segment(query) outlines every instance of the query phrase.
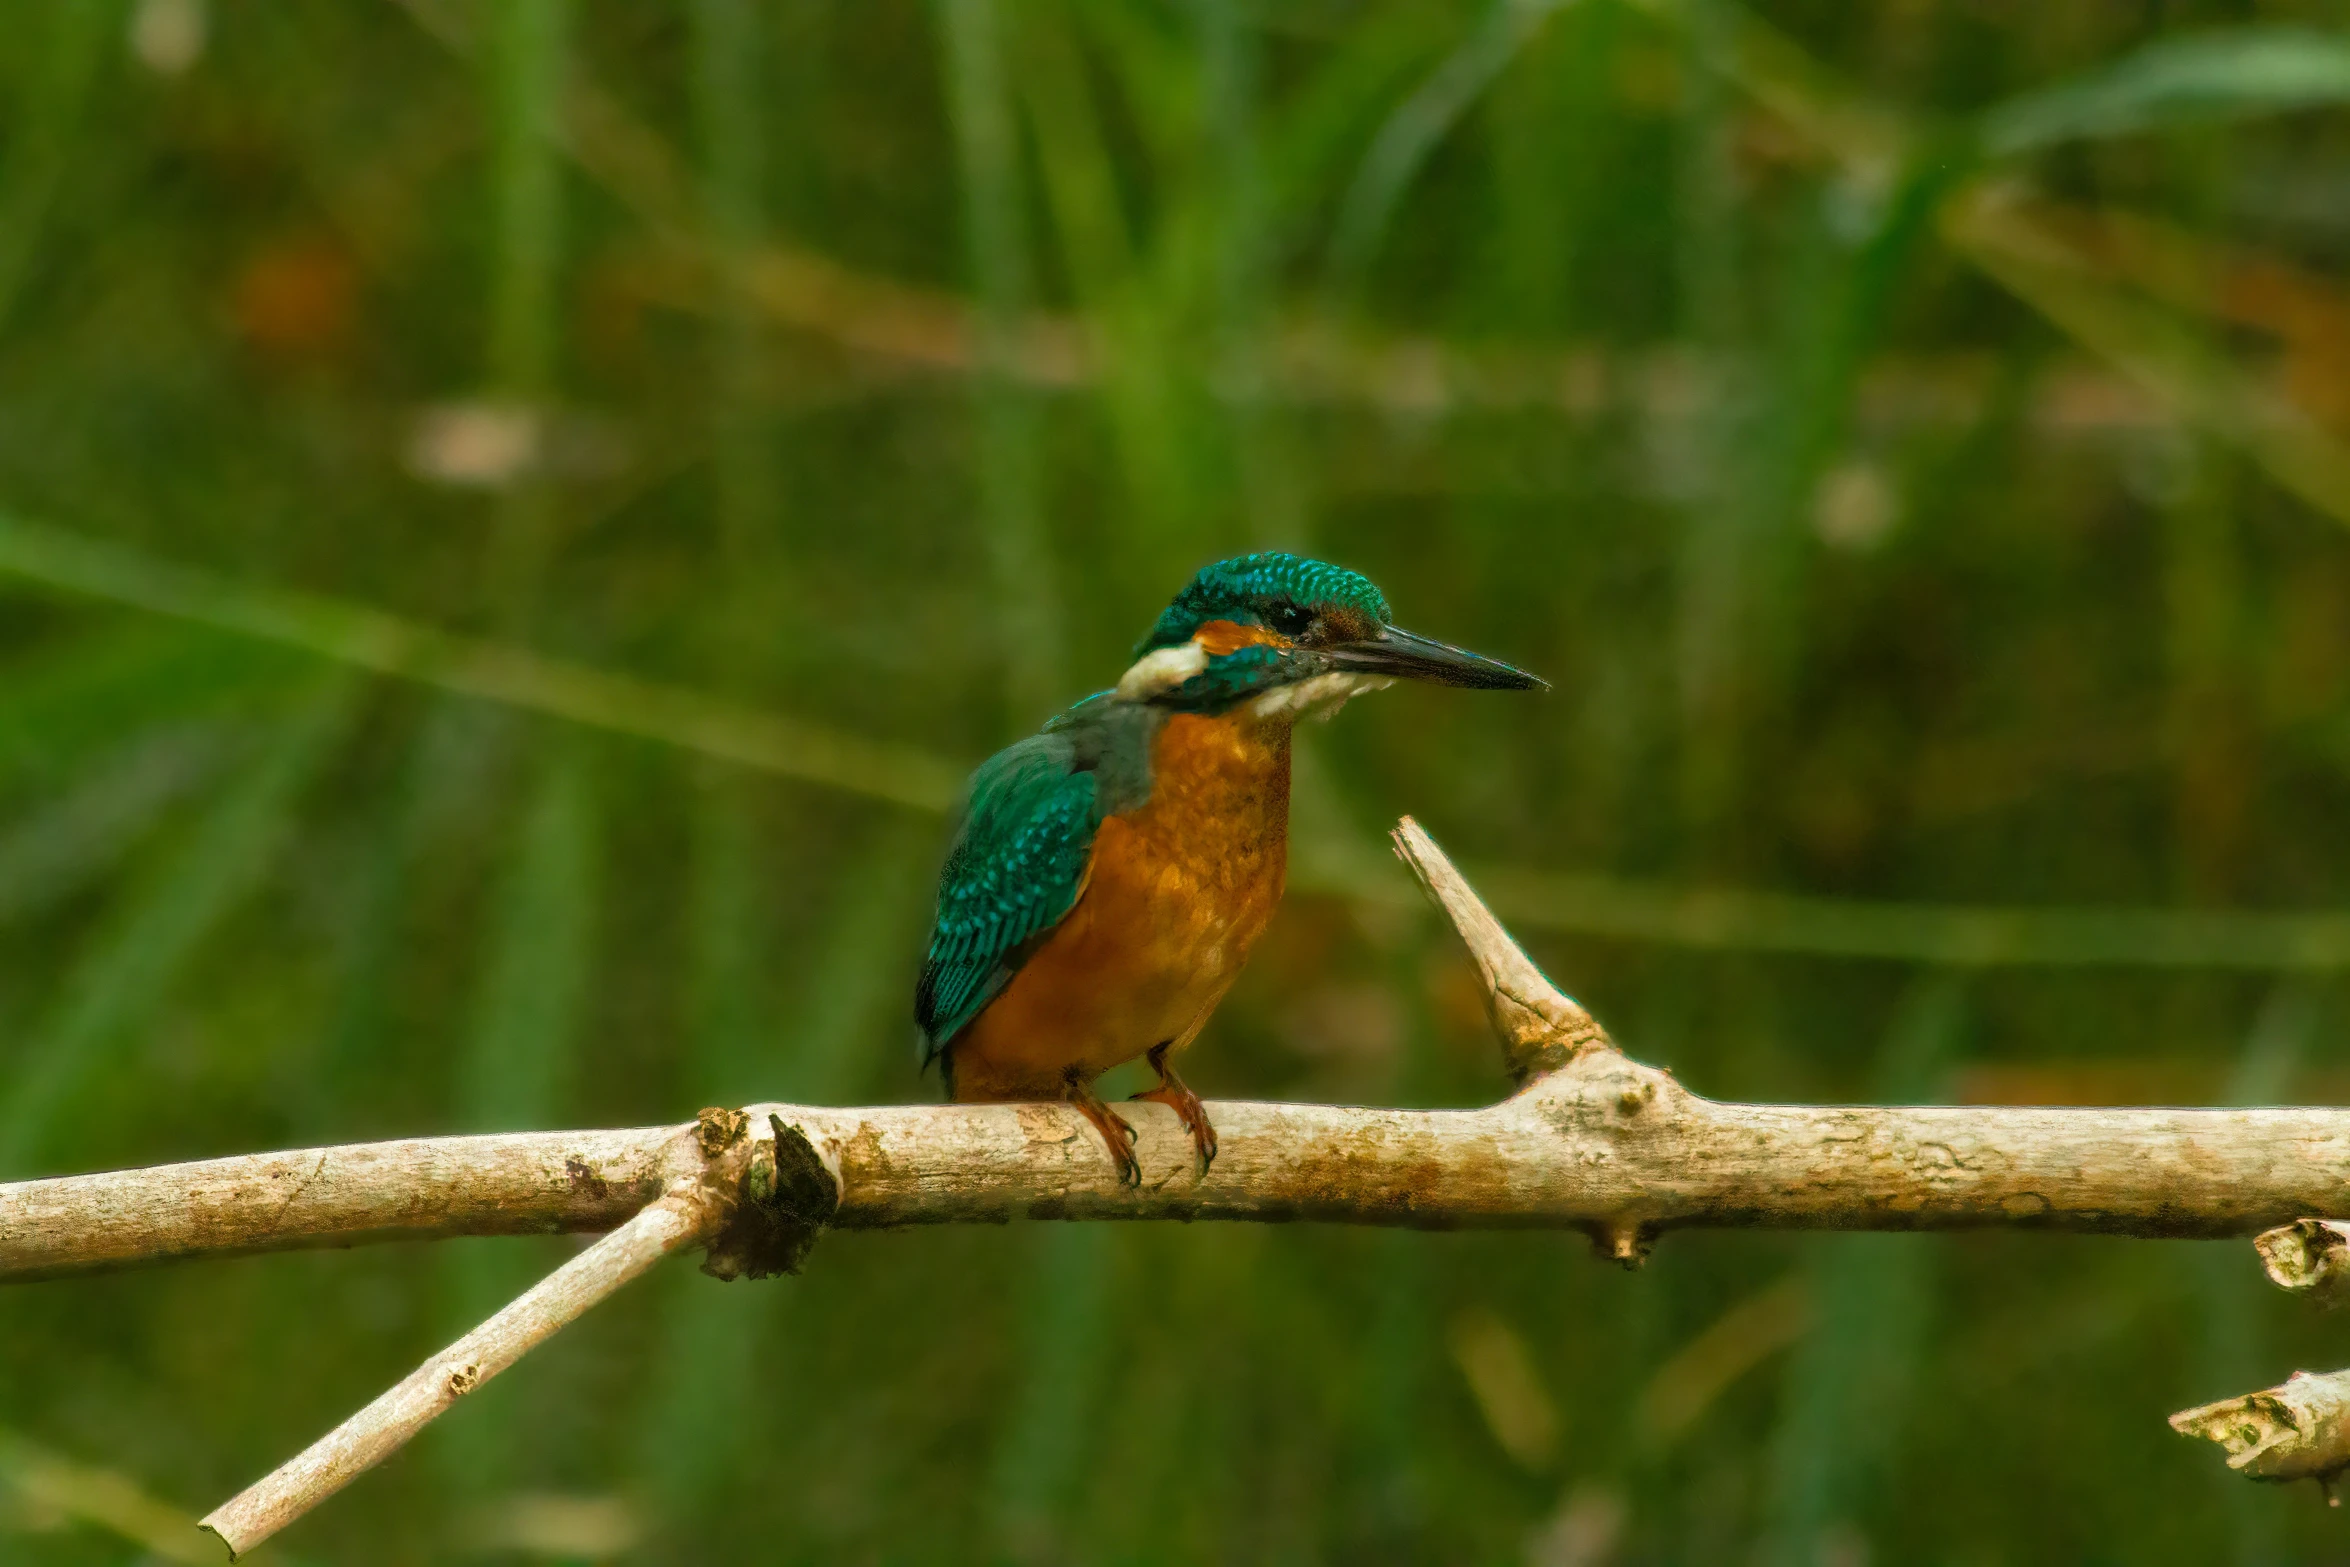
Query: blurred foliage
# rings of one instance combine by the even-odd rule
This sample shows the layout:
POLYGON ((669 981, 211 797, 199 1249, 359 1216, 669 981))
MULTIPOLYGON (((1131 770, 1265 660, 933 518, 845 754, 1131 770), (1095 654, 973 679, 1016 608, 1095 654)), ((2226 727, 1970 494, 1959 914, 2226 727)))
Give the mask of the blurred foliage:
MULTIPOLYGON (((1297 889, 1191 1074, 1210 1093, 1466 1105, 1501 1087, 1464 964, 1377 843, 1403 809, 1498 876, 1512 921, 1636 1052, 1717 1096, 2158 1102, 2337 1097, 2350 709, 2350 38, 2329 6, 1730 5, 1724 0, 581 1, 58 0, 20 15, 0 76, 0 1177, 437 1130, 677 1120, 716 1100, 920 1098, 906 1014, 948 779, 1116 672, 1161 601, 1205 558, 1272 543, 1334 556, 1385 584, 1405 621, 1550 675, 1541 701, 1405 690, 1361 704, 1300 752, 1297 889)), ((2029 1237, 1672 1236, 1637 1277, 1602 1268, 1570 1236, 1048 1225, 829 1239, 803 1280, 722 1287, 678 1268, 594 1315, 287 1537, 287 1560, 852 1561, 2157 1562, 2339 1559, 2342 1524, 2305 1491, 2256 1491, 2163 1427, 2167 1411, 2350 1357, 2338 1333, 2263 1292, 2248 1249, 2029 1237)), ((372 1396, 566 1243, 478 1241, 198 1265, 0 1293, 0 1557, 44 1566, 189 1557, 159 1540, 372 1396)))

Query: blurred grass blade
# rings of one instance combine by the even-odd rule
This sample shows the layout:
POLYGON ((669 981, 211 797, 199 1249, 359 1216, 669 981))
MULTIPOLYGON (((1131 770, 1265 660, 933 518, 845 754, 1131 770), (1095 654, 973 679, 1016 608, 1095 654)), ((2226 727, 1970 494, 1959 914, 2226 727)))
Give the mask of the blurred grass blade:
POLYGON ((1023 1227, 1027 1263, 1016 1284, 1020 1337, 1015 1367, 1021 1382, 1001 1410, 989 1486, 999 1545, 1014 1560, 1086 1560, 1089 1554, 1076 1496, 1103 1455, 1096 1431, 1110 1416, 1109 1358, 1115 1341, 1119 1240, 1125 1227, 1094 1224, 1036 1223, 1023 1227))
MULTIPOLYGON (((1738 247, 1728 163, 1737 127, 1727 118, 1691 125, 1684 239, 1686 312, 1694 327, 1721 343, 1726 362, 1747 372, 1721 388, 1697 420, 1700 462, 1713 476, 1693 484, 1684 543, 1677 642, 1682 686, 1683 811, 1699 864, 1727 849, 1735 862, 1739 799, 1760 738, 1784 721, 1770 706, 1801 666, 1813 502, 1849 428, 1863 366, 1877 342, 1957 166, 1945 159, 1922 156, 1892 176, 1886 189, 1850 176, 1820 194, 1778 316, 1785 324, 1751 349, 1739 342, 1736 279, 1718 263, 1738 247), (1778 389, 1766 400, 1751 395, 1758 384, 1778 389)), ((1710 94, 1699 94, 1690 116, 1719 114, 1710 94)), ((1714 80, 1709 65, 1691 61, 1692 80, 1714 80)))
MULTIPOLYGON (((1805 1244, 1811 1258, 1806 1292, 1816 1308, 1816 1327, 1797 1347, 1789 1369, 1782 1420, 1774 1442, 1767 1562, 1799 1567, 1819 1561, 1832 1539, 1864 1530, 1916 1406, 1910 1392, 1932 1331, 1933 1277, 1942 1255, 1929 1236, 1880 1234, 1812 1236, 1805 1244)), ((1930 974, 1914 981, 1898 1005, 1881 1050, 1869 1097, 1879 1103, 1947 1103, 1954 1068, 1963 1054, 1967 994, 1954 977, 1930 974)))
MULTIPOLYGON (((730 779, 706 777, 693 790, 693 835, 685 995, 690 1074, 682 1104, 739 1105, 766 1096, 758 1086, 772 1046, 772 1001, 761 982, 780 937, 758 877, 762 863, 750 804, 730 779)), ((753 1404, 749 1368, 756 1364, 759 1338, 787 1296, 778 1289, 721 1288, 699 1274, 673 1268, 661 1282, 659 1341, 652 1353, 639 1446, 641 1468, 662 1519, 680 1530, 707 1513, 730 1488, 755 1474, 761 1457, 754 1444, 712 1441, 713 1433, 736 1429, 753 1404)))
POLYGON ((1069 18, 1059 5, 1046 1, 1016 8, 1012 55, 1017 98, 1032 123, 1035 160, 1043 175, 1045 200, 1052 213, 1067 271, 1080 295, 1096 314, 1112 308, 1122 290, 1132 285, 1137 250, 1118 186, 1119 178, 1088 67, 1069 18))
MULTIPOLYGON (((743 1104, 764 1097, 813 1104, 857 1102, 881 1076, 900 1086, 912 1077, 911 1025, 906 1014, 919 904, 925 893, 934 835, 918 823, 887 822, 864 851, 850 858, 798 980, 797 999, 782 1024, 760 983, 782 941, 756 878, 763 863, 741 791, 712 786, 698 802, 691 934, 693 1073, 686 1103, 743 1104)), ((663 1302, 662 1346, 653 1359, 651 1413, 643 1424, 643 1466, 669 1520, 696 1518, 732 1485, 756 1483, 766 1456, 755 1444, 713 1444, 709 1433, 739 1428, 752 1410, 756 1385, 746 1371, 799 1298, 794 1288, 721 1288, 697 1274, 674 1269, 663 1302)))
POLYGON ((711 790, 696 808, 690 935, 689 1033, 696 1043, 686 1095, 697 1104, 738 1104, 771 1097, 812 1104, 848 1103, 884 1080, 904 1085, 913 1057, 909 1002, 937 834, 917 821, 884 824, 845 863, 830 899, 800 910, 791 944, 806 947, 805 955, 793 964, 793 1003, 777 1017, 777 998, 763 981, 789 949, 776 917, 775 896, 757 880, 765 864, 748 805, 736 791, 711 790))
POLYGON ((1341 294, 1351 294, 1364 276, 1408 187, 1438 145, 1565 0, 1493 0, 1474 29, 1381 125, 1342 199, 1331 243, 1330 275, 1341 294))
POLYGON ((2176 417, 2212 433, 2251 458, 2279 485, 2338 523, 2350 524, 2350 447, 2266 381, 2247 373, 2212 347, 2211 333, 2120 290, 2100 277, 2056 235, 2033 223, 2018 191, 1996 186, 1964 193, 1944 214, 1945 230, 1983 270, 2063 331, 2134 378, 2176 417))
MULTIPOLYGON (((2236 1240, 2194 1246, 2190 1278, 2202 1320, 2191 1384, 2177 1386, 2176 1402, 2204 1396, 2214 1389, 2255 1386, 2275 1374, 2266 1309, 2275 1294, 2236 1240)), ((2293 1102, 2294 1080, 2308 1063, 2323 1017, 2325 999, 2319 988, 2305 979, 2286 979, 2272 988, 2247 1034, 2229 1078, 2225 1103, 2251 1107, 2293 1102)), ((2276 1510, 2261 1505, 2263 1494, 2227 1471, 2211 1470, 2203 1484, 2220 1495, 2229 1517, 2232 1560, 2246 1567, 2286 1559, 2276 1510)))
POLYGON ((158 825, 168 805, 206 781, 221 765, 225 748, 221 734, 201 729, 181 728, 142 735, 106 753, 64 784, 56 801, 0 833, 0 926, 27 918, 73 894, 130 851, 158 825))
POLYGON ((1062 261, 1100 355, 1100 395, 1128 492, 1129 518, 1119 541, 1133 570, 1154 580, 1195 566, 1198 465, 1186 445, 1187 426, 1177 347, 1191 316, 1183 267, 1162 265, 1183 245, 1182 224, 1170 221, 1155 238, 1166 254, 1146 259, 1127 216, 1112 136, 1068 7, 1033 2, 1013 9, 1017 95, 1033 133, 1031 139, 1062 261))
POLYGON ((570 7, 567 0, 504 0, 487 11, 493 36, 487 60, 488 95, 495 136, 491 202, 495 227, 488 353, 489 380, 502 392, 522 398, 547 393, 555 351, 556 290, 563 217, 561 170, 557 150, 559 107, 564 84, 570 7))
MULTIPOLYGON (((1083 1459, 1080 1441, 1100 1379, 1106 1339, 1108 1242, 1099 1226, 1043 1224, 1025 1236, 1033 1261, 1017 1292, 1028 1331, 1015 1364, 1022 1383, 996 1430, 994 1525, 1014 1557, 1029 1557, 1059 1537, 1067 1486, 1083 1459)), ((985 340, 1004 341, 1032 283, 1025 231, 1004 13, 993 0, 940 0, 947 53, 951 116, 956 131, 973 262, 981 284, 985 340)), ((1020 484, 989 510, 996 570, 996 621, 1008 640, 1007 699, 1019 721, 1028 718, 1039 695, 1050 706, 1063 701, 1060 641, 1055 600, 1035 475, 1037 432, 1008 375, 991 374, 981 381, 982 418, 1001 421, 988 439, 1007 443, 982 455, 1020 484)), ((1074 223, 1071 152, 1064 149, 1047 184, 1080 290, 1105 283, 1069 237, 1074 223)), ((1026 27, 1056 28, 1065 21, 1056 6, 1043 16, 1020 13, 1026 27)), ((1039 123, 1040 135, 1065 127, 1039 123)))
MULTIPOLYGON (((1873 902, 1726 888, 1681 887, 1597 875, 1545 873, 1496 864, 1471 864, 1463 870, 1498 915, 1512 924, 1713 950, 1801 953, 1932 963, 1957 967, 2020 966, 2204 967, 2250 971, 2324 971, 2350 967, 2350 914, 2121 907, 2036 908, 1873 902)), ((1344 890, 1359 896, 1409 902, 1413 888, 1384 874, 1347 881, 1344 890)))
POLYGON ((1447 1343, 1455 1365, 1475 1401, 1492 1438, 1510 1460, 1529 1474, 1545 1474, 1558 1456, 1560 1421, 1558 1410, 1522 1333, 1488 1306, 1478 1305, 1455 1312, 1447 1331, 1447 1343))
POLYGON ((494 908, 467 1051, 457 1087, 458 1121, 468 1128, 484 1131, 539 1129, 561 1114, 591 969, 601 832, 585 749, 575 742, 557 744, 545 764, 513 834, 512 858, 494 908))
POLYGON ((1034 290, 1018 134, 1007 77, 1003 21, 995 0, 936 0, 949 118, 955 141, 966 264, 978 295, 977 341, 978 369, 972 388, 978 422, 980 510, 997 599, 996 629, 1007 676, 1007 703, 1017 727, 1057 708, 1067 697, 1061 689, 1061 636, 1042 489, 1039 413, 1013 373, 1019 330, 1034 290))
POLYGON ((1427 59, 1454 42, 1455 19, 1444 8, 1399 7, 1370 10, 1332 40, 1329 51, 1315 59, 1311 73, 1268 109, 1264 154, 1269 222, 1280 239, 1295 243, 1298 229, 1324 209, 1328 188, 1350 163, 1359 163, 1359 148, 1366 134, 1375 139, 1385 106, 1421 72, 1427 59))
MULTIPOLYGON (((2006 181, 1961 186, 1940 214, 1945 240, 2062 331, 2145 386, 2167 410, 2242 449, 2276 482, 2334 520, 2350 523, 2350 451, 2317 419, 2269 385, 2210 352, 2206 337, 2112 286, 2055 228, 2035 215, 2026 192, 2006 181)), ((1851 91, 1785 37, 1742 13, 1722 58, 1743 89, 1807 140, 1864 177, 1913 154, 1918 136, 1898 114, 1851 91)), ((1650 0, 1651 8, 1677 17, 1689 8, 1672 0, 1650 0)))
POLYGON ((1799 1341, 1813 1326, 1816 1309, 1807 1272, 1798 1270, 1740 1301, 1687 1342, 1655 1372, 1641 1392, 1635 1411, 1635 1429, 1641 1447, 1649 1454, 1660 1454, 1675 1445, 1733 1384, 1780 1351, 1799 1341))
POLYGON ((75 1462, 0 1428, 0 1490, 12 1492, 27 1512, 58 1514, 143 1548, 143 1561, 185 1563, 195 1567, 217 1567, 222 1555, 217 1542, 198 1532, 197 1516, 160 1500, 119 1470, 75 1462))
POLYGON ((1595 326, 1572 309, 1580 285, 1588 285, 1584 260, 1607 254, 1605 227, 1612 217, 1601 204, 1608 191, 1615 72, 1619 71, 1628 10, 1611 0, 1575 5, 1524 47, 1522 64, 1496 81, 1486 137, 1494 184, 1495 212, 1488 243, 1491 286, 1481 306, 1514 334, 1558 340, 1574 328, 1595 326))
POLYGON ((130 1035, 166 1001, 171 987, 202 941, 258 888, 292 824, 302 791, 343 731, 356 694, 347 682, 341 682, 284 719, 259 756, 195 825, 155 876, 136 885, 69 972, 54 1003, 11 1064, 5 1102, 0 1108, 0 1170, 13 1175, 57 1157, 74 1158, 65 1125, 83 1087, 116 1068, 130 1035))
POLYGON ((393 1091, 408 1075, 386 1030, 403 950, 402 918, 421 889, 414 884, 441 851, 466 849, 482 830, 517 728, 507 711, 440 697, 426 708, 382 796, 367 814, 363 845, 343 880, 335 1006, 318 1060, 304 1084, 309 1120, 351 1136, 392 1135, 398 1118, 423 1095, 393 1091))
POLYGON ((1211 132, 1211 164, 1197 182, 1203 206, 1214 190, 1216 341, 1213 374, 1221 394, 1222 438, 1232 455, 1251 545, 1312 551, 1311 520, 1291 424, 1272 399, 1268 346, 1273 336, 1273 289, 1279 242, 1265 128, 1267 49, 1239 0, 1204 0, 1200 20, 1200 103, 1211 132))
POLYGON ((117 545, 26 522, 0 511, 0 570, 58 588, 271 641, 367 669, 609 730, 692 749, 728 761, 927 811, 943 810, 960 791, 962 769, 928 752, 862 738, 711 698, 702 692, 551 659, 509 644, 458 636, 365 606, 311 594, 256 586, 163 561, 117 545))
POLYGON ((179 727, 217 714, 280 707, 291 688, 316 678, 317 666, 309 659, 245 639, 220 637, 188 625, 133 619, 113 621, 89 633, 45 642, 38 652, 11 661, 0 676, 0 772, 47 772, 75 762, 145 729, 179 727))
POLYGON ((19 33, 16 46, 32 57, 30 86, 7 133, 8 154, 0 174, 0 331, 5 329, 32 270, 61 190, 67 189, 78 141, 110 42, 117 37, 123 7, 115 0, 55 0, 52 4, 24 9, 13 18, 19 29, 30 23, 31 40, 19 33))
POLYGON ((1980 143, 1995 156, 2032 152, 2068 141, 2130 134, 2350 103, 2350 35, 2297 27, 2276 26, 2223 30, 2166 38, 2055 85, 2014 98, 1985 112, 1980 123, 1980 143))
POLYGON ((937 836, 920 824, 900 822, 880 826, 868 847, 851 862, 826 932, 802 975, 799 1001, 768 1071, 786 1097, 813 1104, 850 1103, 879 1084, 905 1085, 914 1057, 907 1011, 930 895, 937 836))
MULTIPOLYGON (((599 899, 602 832, 587 746, 562 736, 549 749, 511 836, 509 860, 491 912, 474 1010, 455 1085, 456 1124, 484 1131, 531 1129, 564 1123, 581 1047, 581 1022, 590 991, 599 899)), ((519 1399, 534 1386, 527 1380, 466 1410, 464 1419, 443 1422, 438 1435, 453 1483, 475 1497, 507 1489, 522 1478, 519 1399)), ((500 1308, 545 1271, 543 1259, 514 1246, 475 1242, 443 1248, 440 1259, 449 1285, 448 1326, 460 1332, 500 1308)))
MULTIPOLYGON (((492 251, 489 272, 488 382, 496 394, 518 408, 544 405, 556 395, 555 368, 564 207, 564 171, 557 138, 568 59, 570 0, 504 0, 487 11, 492 45, 486 53, 487 101, 494 137, 491 182, 492 251)), ((526 629, 556 544, 555 494, 535 464, 498 494, 481 577, 498 627, 510 637, 526 629)))
POLYGON ((771 637, 752 620, 753 585, 777 571, 777 563, 758 554, 757 545, 778 526, 778 491, 771 471, 769 434, 763 412, 762 340, 756 301, 746 283, 764 230, 764 120, 761 82, 766 56, 760 10, 751 0, 696 0, 690 12, 694 42, 694 100, 705 152, 702 211, 721 264, 711 368, 715 508, 721 555, 731 571, 726 611, 710 616, 717 671, 724 671, 744 650, 764 647, 771 637))
MULTIPOLYGON (((23 523, 0 513, 0 568, 62 588, 289 645, 355 665, 927 811, 945 810, 961 790, 961 768, 929 752, 864 739, 714 699, 696 691, 554 660, 504 644, 459 637, 366 607, 313 595, 255 588, 85 538, 23 523)), ((1950 964, 2127 965, 2320 970, 2350 966, 2350 916, 2227 911, 2016 909, 1869 902, 1487 867, 1473 877, 1499 913, 1524 925, 1698 947, 1918 960, 1950 964)), ((1414 900, 1407 880, 1386 872, 1351 875, 1322 868, 1298 877, 1298 887, 1384 901, 1414 900)))

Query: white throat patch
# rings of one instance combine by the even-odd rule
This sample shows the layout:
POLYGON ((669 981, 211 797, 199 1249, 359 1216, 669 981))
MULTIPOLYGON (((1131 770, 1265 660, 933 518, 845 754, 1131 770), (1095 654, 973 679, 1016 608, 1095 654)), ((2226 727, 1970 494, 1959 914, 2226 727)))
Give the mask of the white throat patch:
POLYGON ((1334 671, 1276 688, 1255 700, 1251 709, 1255 716, 1268 719, 1287 715, 1295 720, 1310 718, 1327 720, 1355 696, 1392 686, 1393 678, 1342 671, 1334 671))
POLYGON ((1114 690, 1120 701, 1141 702, 1168 691, 1203 672, 1208 665, 1208 654, 1198 643, 1188 641, 1178 645, 1157 649, 1138 659, 1123 676, 1114 690))

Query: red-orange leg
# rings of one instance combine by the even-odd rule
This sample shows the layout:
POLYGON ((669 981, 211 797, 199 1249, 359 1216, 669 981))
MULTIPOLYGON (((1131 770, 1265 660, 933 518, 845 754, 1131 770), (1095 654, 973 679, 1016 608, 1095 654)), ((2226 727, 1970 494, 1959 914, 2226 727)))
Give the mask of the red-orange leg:
POLYGON ((1100 1132, 1116 1167, 1120 1184, 1137 1189, 1141 1183, 1139 1164, 1132 1150, 1137 1136, 1132 1126, 1106 1104, 1094 1089, 1090 1080, 1080 1075, 1076 1067, 1064 1072, 1064 1098, 1082 1113, 1100 1132))
POLYGON ((1158 1087, 1131 1095, 1131 1100, 1159 1102, 1172 1108, 1191 1134, 1197 1155, 1199 1175, 1204 1177, 1212 1165, 1218 1149, 1217 1137, 1198 1095, 1176 1075, 1168 1061, 1172 1040, 1160 1044, 1147 1052, 1146 1059, 1162 1080, 1158 1087))

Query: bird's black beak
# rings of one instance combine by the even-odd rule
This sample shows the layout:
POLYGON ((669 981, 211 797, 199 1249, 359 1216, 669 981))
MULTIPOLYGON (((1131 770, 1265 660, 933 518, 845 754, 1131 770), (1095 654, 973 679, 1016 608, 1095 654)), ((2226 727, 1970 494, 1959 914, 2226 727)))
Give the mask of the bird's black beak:
POLYGON ((1419 680, 1467 688, 1512 690, 1547 689, 1547 682, 1505 663, 1393 627, 1383 627, 1375 637, 1330 646, 1321 650, 1336 668, 1352 672, 1419 680))

